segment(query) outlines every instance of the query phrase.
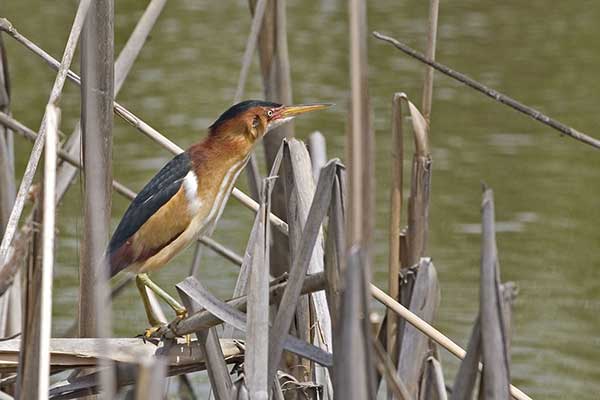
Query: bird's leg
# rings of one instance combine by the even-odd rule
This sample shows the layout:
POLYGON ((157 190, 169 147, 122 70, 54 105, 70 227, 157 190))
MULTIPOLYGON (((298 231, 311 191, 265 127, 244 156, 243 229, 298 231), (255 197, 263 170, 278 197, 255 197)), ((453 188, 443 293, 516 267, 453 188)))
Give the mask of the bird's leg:
POLYGON ((140 278, 139 274, 136 278, 136 285, 139 291, 141 296, 148 321, 151 327, 146 330, 143 335, 146 338, 151 338, 155 333, 159 331, 163 324, 160 320, 156 315, 153 309, 149 299, 145 284, 140 278))
POLYGON ((166 302, 175 312, 178 318, 182 319, 186 316, 187 310, 175 299, 150 279, 146 273, 141 273, 136 276, 136 282, 141 293, 148 318, 150 322, 150 313, 155 320, 158 320, 151 310, 149 300, 145 291, 145 286, 152 291, 160 298, 166 302))

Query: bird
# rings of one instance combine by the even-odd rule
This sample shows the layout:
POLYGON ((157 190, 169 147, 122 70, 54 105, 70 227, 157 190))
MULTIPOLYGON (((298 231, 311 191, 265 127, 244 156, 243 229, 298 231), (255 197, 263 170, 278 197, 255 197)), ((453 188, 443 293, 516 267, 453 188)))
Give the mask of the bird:
POLYGON ((150 327, 144 334, 149 337, 163 326, 150 305, 146 287, 167 303, 174 311, 178 319, 184 318, 188 312, 181 304, 149 278, 148 273, 161 269, 202 234, 211 233, 221 215, 238 176, 248 161, 252 152, 263 137, 274 128, 290 121, 298 115, 327 108, 332 105, 327 103, 288 105, 259 100, 246 100, 232 106, 220 115, 216 121, 208 127, 208 134, 201 140, 191 145, 187 150, 171 159, 145 186, 131 202, 110 239, 106 253, 106 263, 110 269, 110 278, 125 270, 136 274, 136 284, 141 296, 150 327))

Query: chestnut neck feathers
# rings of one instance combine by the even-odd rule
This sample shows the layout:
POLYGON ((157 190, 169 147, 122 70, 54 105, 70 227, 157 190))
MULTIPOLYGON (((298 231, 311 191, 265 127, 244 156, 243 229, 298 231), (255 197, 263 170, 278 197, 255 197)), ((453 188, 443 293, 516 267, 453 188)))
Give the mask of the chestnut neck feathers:
POLYGON ((236 136, 224 136, 211 134, 202 141, 191 146, 187 151, 190 157, 193 171, 200 177, 204 176, 212 171, 216 172, 226 170, 232 165, 246 158, 252 150, 254 144, 242 137, 236 136))

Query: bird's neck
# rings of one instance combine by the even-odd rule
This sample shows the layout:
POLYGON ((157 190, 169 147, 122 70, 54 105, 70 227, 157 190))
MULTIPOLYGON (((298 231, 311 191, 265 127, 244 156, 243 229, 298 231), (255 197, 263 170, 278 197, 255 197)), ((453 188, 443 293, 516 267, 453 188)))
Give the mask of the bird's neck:
POLYGON ((232 174, 232 169, 238 169, 244 166, 252 149, 252 145, 240 140, 211 136, 210 135, 202 141, 191 146, 188 150, 189 155, 192 162, 192 167, 198 178, 198 179, 211 184, 207 185, 200 185, 206 187, 219 187, 221 181, 232 174))
POLYGON ((188 150, 194 168, 209 168, 217 173, 220 170, 227 169, 232 165, 247 158, 252 150, 252 145, 242 140, 237 140, 233 138, 226 138, 209 135, 202 141, 192 145, 188 150))

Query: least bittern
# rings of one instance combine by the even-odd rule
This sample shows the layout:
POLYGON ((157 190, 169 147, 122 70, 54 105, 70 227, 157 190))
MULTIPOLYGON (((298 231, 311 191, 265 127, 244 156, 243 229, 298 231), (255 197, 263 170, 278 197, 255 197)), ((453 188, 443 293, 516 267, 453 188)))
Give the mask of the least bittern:
POLYGON ((153 326, 146 333, 150 334, 160 326, 160 320, 153 314, 145 287, 151 290, 174 310, 179 319, 186 315, 186 309, 166 292, 148 278, 147 273, 160 269, 191 243, 200 235, 211 232, 220 217, 237 177, 248 161, 251 153, 258 141, 273 128, 291 120, 299 114, 328 108, 329 104, 320 104, 288 106, 264 101, 251 100, 236 104, 223 113, 208 129, 208 136, 168 162, 143 189, 130 204, 111 239, 107 251, 111 277, 126 269, 136 273, 136 283, 141 295, 149 322, 153 326))

